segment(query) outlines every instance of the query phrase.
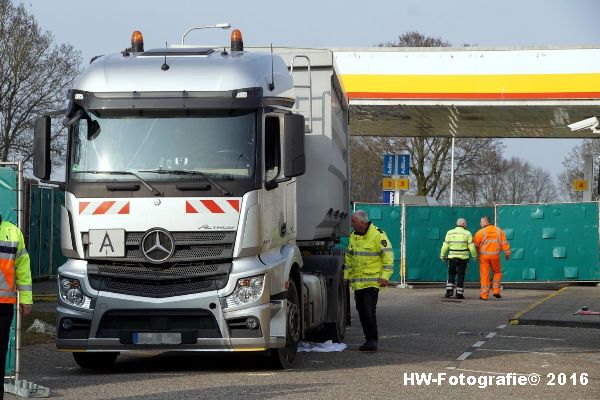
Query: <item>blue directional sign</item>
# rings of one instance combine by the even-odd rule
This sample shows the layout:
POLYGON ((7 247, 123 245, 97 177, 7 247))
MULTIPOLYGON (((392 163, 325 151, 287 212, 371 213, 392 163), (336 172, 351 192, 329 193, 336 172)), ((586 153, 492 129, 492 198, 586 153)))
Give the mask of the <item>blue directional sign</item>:
POLYGON ((387 176, 391 176, 395 175, 396 165, 396 155, 394 154, 386 154, 384 155, 383 164, 383 175, 387 176))
POLYGON ((394 196, 395 192, 393 191, 383 191, 383 203, 393 205, 394 203, 394 196))
POLYGON ((398 159, 398 166, 397 175, 403 176, 407 176, 409 175, 410 155, 411 154, 399 154, 397 155, 398 159))

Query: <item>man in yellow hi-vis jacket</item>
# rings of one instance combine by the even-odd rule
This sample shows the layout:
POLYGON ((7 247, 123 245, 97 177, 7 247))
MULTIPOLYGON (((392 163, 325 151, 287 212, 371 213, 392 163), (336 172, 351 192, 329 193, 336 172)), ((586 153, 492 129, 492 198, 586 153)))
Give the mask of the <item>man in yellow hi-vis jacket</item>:
POLYGON ((362 351, 377 351, 378 333, 376 317, 376 307, 378 299, 379 288, 387 286, 393 271, 393 250, 385 232, 378 228, 370 222, 366 212, 361 210, 353 213, 351 221, 354 228, 349 240, 349 244, 345 254, 345 262, 344 279, 350 282, 355 294, 356 306, 366 341, 358 350, 362 351))
POLYGON ((469 258, 469 252, 473 260, 477 260, 477 253, 473 242, 471 233, 466 229, 467 223, 464 218, 459 218, 456 223, 456 227, 447 232, 441 249, 440 258, 444 263, 448 258, 448 277, 445 297, 451 297, 456 287, 456 299, 464 299, 464 281, 467 265, 469 258))
MULTIPOLYGON (((3 221, 0 215, 0 367, 4 370, 9 341, 10 329, 13 317, 13 309, 17 299, 17 290, 20 291, 20 311, 22 316, 26 316, 31 312, 32 304, 32 285, 29 256, 25 247, 22 233, 15 225, 7 221, 3 221)), ((4 385, 0 385, 0 400, 4 395, 4 385)))

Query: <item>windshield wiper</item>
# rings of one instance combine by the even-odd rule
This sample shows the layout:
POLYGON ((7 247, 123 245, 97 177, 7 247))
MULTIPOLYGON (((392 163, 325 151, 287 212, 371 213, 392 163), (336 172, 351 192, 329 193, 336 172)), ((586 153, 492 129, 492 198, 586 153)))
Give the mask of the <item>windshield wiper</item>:
POLYGON ((222 186, 207 174, 201 171, 195 170, 182 170, 160 169, 152 169, 150 170, 140 170, 137 172, 149 172, 161 174, 187 175, 199 175, 207 180, 215 186, 221 191, 223 195, 227 196, 231 196, 233 193, 229 191, 222 186))
POLYGON ((130 175, 134 176, 149 190, 157 196, 163 196, 163 194, 151 185, 137 174, 133 172, 129 171, 99 171, 92 170, 88 171, 74 171, 75 174, 87 173, 94 174, 98 174, 121 175, 130 175))

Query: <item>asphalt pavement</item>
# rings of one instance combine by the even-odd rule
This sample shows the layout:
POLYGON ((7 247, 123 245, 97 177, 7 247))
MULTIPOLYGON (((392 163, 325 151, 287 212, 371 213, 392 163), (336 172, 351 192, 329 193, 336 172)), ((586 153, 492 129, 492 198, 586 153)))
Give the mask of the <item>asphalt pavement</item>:
POLYGON ((538 399, 560 396, 565 398, 598 399, 600 391, 600 330, 572 327, 509 325, 510 320, 548 297, 553 291, 525 289, 505 289, 502 299, 478 300, 477 288, 467 288, 465 300, 443 299, 444 288, 388 289, 381 293, 378 312, 380 334, 379 351, 375 353, 362 353, 356 349, 364 341, 355 310, 345 341, 349 348, 341 353, 299 353, 295 368, 284 371, 270 371, 257 358, 247 354, 201 353, 136 353, 122 354, 111 371, 89 372, 78 368, 69 353, 58 352, 53 345, 34 345, 23 349, 22 374, 25 379, 51 388, 53 396, 69 399, 231 399, 241 397, 245 399, 391 399, 410 397, 420 399, 477 399, 487 396, 538 399))

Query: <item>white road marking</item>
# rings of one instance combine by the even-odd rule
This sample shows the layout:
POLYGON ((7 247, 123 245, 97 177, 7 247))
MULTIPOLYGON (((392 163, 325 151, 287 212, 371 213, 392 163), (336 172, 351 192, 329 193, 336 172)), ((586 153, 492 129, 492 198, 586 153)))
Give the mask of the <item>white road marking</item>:
POLYGON ((522 336, 514 335, 497 335, 497 337, 510 338, 532 339, 541 340, 547 340, 560 341, 564 341, 567 339, 553 338, 533 337, 522 336))
POLYGON ((476 342, 476 343, 471 346, 473 347, 480 347, 486 342, 484 341, 480 341, 476 342))
POLYGON ((490 332, 489 334, 485 336, 486 339, 490 339, 494 337, 497 333, 498 332, 490 332))
POLYGON ((473 353, 471 352, 464 352, 455 360, 459 361, 463 361, 467 358, 473 353))
POLYGON ((418 333, 413 333, 411 334, 392 335, 389 335, 379 336, 379 339, 387 339, 398 338, 414 336, 419 336, 422 334, 418 333))
POLYGON ((523 353, 536 354, 551 355, 555 356, 558 355, 554 353, 544 352, 526 351, 522 350, 502 349, 477 349, 477 351, 481 351, 500 352, 504 352, 523 353))
POLYGON ((500 325, 496 328, 498 329, 502 329, 506 328, 507 325, 500 325))

